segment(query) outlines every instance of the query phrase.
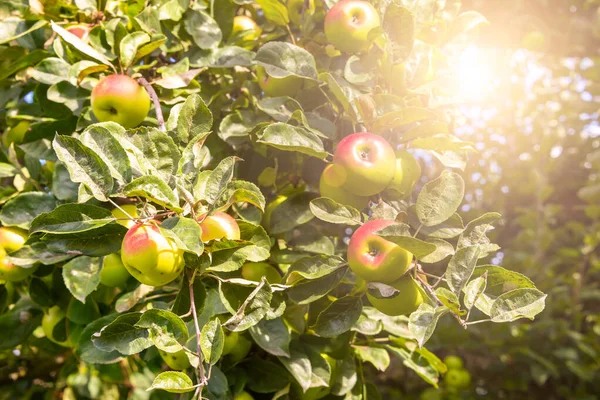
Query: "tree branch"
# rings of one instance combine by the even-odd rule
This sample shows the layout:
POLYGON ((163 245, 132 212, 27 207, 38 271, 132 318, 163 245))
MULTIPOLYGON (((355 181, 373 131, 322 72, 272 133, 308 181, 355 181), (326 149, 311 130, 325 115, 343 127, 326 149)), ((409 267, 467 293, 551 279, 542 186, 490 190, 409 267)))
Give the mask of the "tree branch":
POLYGON ((158 121, 159 128, 162 132, 166 132, 166 129, 163 115, 159 100, 157 95, 151 84, 143 77, 139 77, 138 82, 144 87, 148 93, 154 104, 156 116, 158 121))
POLYGON ((203 357, 201 352, 200 337, 201 334, 195 302, 195 297, 193 285, 196 272, 195 270, 191 275, 189 282, 189 286, 190 302, 191 310, 193 317, 196 334, 197 345, 196 354, 199 359, 199 363, 196 372, 198 382, 198 386, 197 393, 199 399, 201 396, 203 387, 207 384, 207 379, 205 375, 204 367, 203 362, 203 357))

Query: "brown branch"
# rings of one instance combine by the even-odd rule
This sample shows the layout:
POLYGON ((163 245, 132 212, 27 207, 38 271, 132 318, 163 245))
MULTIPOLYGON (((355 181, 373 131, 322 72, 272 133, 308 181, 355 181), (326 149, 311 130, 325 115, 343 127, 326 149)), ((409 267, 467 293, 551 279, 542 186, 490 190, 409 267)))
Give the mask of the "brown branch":
POLYGON ((156 116, 158 121, 159 128, 162 132, 166 132, 165 122, 160 104, 160 101, 155 91, 152 86, 144 77, 139 77, 138 82, 144 87, 148 93, 154 104, 156 116))

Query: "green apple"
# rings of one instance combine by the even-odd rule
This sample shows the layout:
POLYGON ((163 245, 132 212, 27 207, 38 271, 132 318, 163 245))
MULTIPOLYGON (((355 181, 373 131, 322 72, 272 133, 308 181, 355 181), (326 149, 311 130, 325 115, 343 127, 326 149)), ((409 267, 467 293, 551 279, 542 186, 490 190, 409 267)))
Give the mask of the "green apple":
POLYGON ((277 78, 269 76, 263 66, 257 66, 256 72, 258 79, 258 83, 265 95, 270 97, 295 96, 301 89, 303 82, 302 78, 295 76, 289 76, 282 78, 277 78))
POLYGON ((101 122, 112 121, 117 123, 128 129, 138 126, 146 117, 150 109, 150 98, 144 87, 140 86, 137 81, 128 76, 114 74, 102 78, 94 88, 91 95, 91 104, 94 115, 101 122))
POLYGON ((443 398, 440 389, 429 388, 422 392, 420 396, 420 400, 443 400, 443 398))
POLYGON ((168 353, 159 349, 159 353, 164 362, 173 370, 181 371, 187 369, 191 365, 187 356, 184 349, 174 353, 168 353))
POLYGON ((129 218, 131 217, 136 218, 140 217, 137 210, 137 206, 132 204, 128 204, 126 205, 119 205, 120 209, 115 207, 111 212, 113 216, 117 219, 117 223, 129 229, 137 223, 129 218))
POLYGON ((359 277, 367 281, 372 281, 390 284, 398 280, 409 268, 411 264, 413 255, 405 249, 392 242, 387 240, 382 237, 374 233, 397 222, 390 220, 379 219, 369 221, 358 228, 352 235, 348 246, 347 257, 349 265, 353 272, 359 277))
POLYGON ((463 367, 463 362, 461 358, 457 356, 453 355, 450 355, 444 358, 444 364, 446 364, 447 368, 450 369, 462 369, 463 367))
POLYGON ((26 268, 14 265, 6 259, 6 251, 0 247, 0 280, 10 282, 18 282, 24 280, 36 271, 38 267, 37 266, 33 266, 26 268))
POLYGON ((169 283, 178 277, 183 270, 184 266, 183 251, 179 249, 173 240, 162 235, 159 229, 156 225, 148 224, 137 224, 128 230, 123 240, 121 250, 121 258, 124 265, 131 275, 140 282, 152 286, 162 286, 169 283))
POLYGON ((324 28, 326 37, 329 43, 335 46, 339 51, 350 53, 355 53, 365 51, 370 47, 373 38, 369 38, 369 33, 380 26, 380 18, 378 13, 374 6, 367 1, 357 0, 342 0, 333 6, 326 15, 324 28))
POLYGON ((225 334, 223 348, 222 353, 223 355, 227 355, 231 353, 237 345, 239 337, 239 333, 235 332, 226 332, 225 334))
MULTIPOLYGON (((315 11, 315 0, 308 0, 308 7, 304 8, 305 0, 287 0, 287 6, 288 14, 291 22, 297 25, 301 25, 304 11, 304 15, 312 15, 315 11)), ((318 0, 316 1, 322 1, 318 0)))
POLYGON ((469 386, 471 382, 471 376, 469 372, 463 369, 450 369, 444 376, 444 381, 447 386, 454 388, 465 388, 469 386))
POLYGON ((321 196, 329 198, 341 204, 348 205, 360 210, 364 209, 368 204, 369 200, 369 196, 360 196, 345 190, 342 186, 346 179, 345 169, 335 164, 329 164, 323 171, 320 178, 319 187, 321 196))
POLYGON ((269 202, 265 208, 261 223, 268 233, 271 226, 271 217, 274 210, 287 199, 287 196, 279 195, 281 196, 276 197, 273 201, 269 202))
POLYGON ((261 28, 251 17, 240 15, 242 16, 235 16, 233 20, 233 25, 230 38, 239 43, 241 47, 248 48, 250 49, 256 46, 257 40, 263 32, 261 28))
POLYGON ((0 248, 2 248, 8 253, 14 252, 22 247, 26 241, 28 236, 26 231, 16 228, 0 227, 0 248))
POLYGON ((120 254, 115 253, 107 255, 103 259, 103 265, 100 274, 100 283, 109 287, 119 287, 124 285, 129 277, 131 276, 123 264, 120 254))
POLYGON ((233 217, 226 213, 222 212, 216 212, 213 214, 205 217, 205 213, 197 219, 201 221, 200 226, 202 230, 202 234, 201 238, 204 243, 212 240, 222 239, 224 238, 232 240, 240 240, 240 231, 239 226, 233 217))
POLYGON ((344 138, 338 143, 334 155, 334 163, 339 166, 343 173, 337 172, 338 179, 342 181, 342 187, 346 190, 361 196, 372 196, 384 190, 390 183, 395 175, 396 159, 392 146, 381 136, 366 132, 352 134, 344 138))
POLYGON ((230 361, 235 364, 243 360, 249 353, 251 349, 252 345, 252 341, 248 339, 243 335, 239 335, 236 345, 228 354, 230 361))
POLYGON ((419 286, 410 276, 405 276, 390 284, 393 287, 400 292, 395 297, 387 298, 377 298, 368 293, 367 292, 367 297, 373 306, 386 315, 395 316, 409 314, 416 310, 423 301, 423 295, 419 286))
POLYGON ((411 153, 404 151, 396 152, 396 167, 395 174, 390 185, 386 188, 385 193, 388 196, 394 199, 399 200, 406 198, 410 195, 415 185, 421 177, 421 168, 418 162, 411 153))
POLYGON ((254 400, 254 399, 248 392, 244 391, 234 396, 234 400, 254 400))
POLYGON ((7 129, 4 133, 2 137, 2 142, 5 148, 9 148, 11 143, 17 145, 21 144, 27 131, 28 131, 30 125, 30 121, 20 121, 14 126, 7 129))
POLYGON ((273 284, 273 283, 277 284, 281 282, 281 277, 279 273, 276 268, 269 264, 265 262, 248 262, 242 265, 241 274, 244 279, 252 281, 260 282, 263 275, 269 283, 273 284))
POLYGON ((51 341, 61 346, 65 347, 69 347, 70 343, 68 338, 62 342, 54 338, 54 328, 60 323, 66 323, 66 317, 65 312, 61 310, 59 306, 53 306, 44 315, 42 319, 41 325, 44 332, 47 338, 51 341))

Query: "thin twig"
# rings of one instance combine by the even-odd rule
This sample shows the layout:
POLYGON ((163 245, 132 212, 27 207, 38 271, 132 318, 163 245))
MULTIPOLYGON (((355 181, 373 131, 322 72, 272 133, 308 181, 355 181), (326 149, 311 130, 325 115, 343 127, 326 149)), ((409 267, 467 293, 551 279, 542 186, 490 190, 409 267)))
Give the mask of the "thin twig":
MULTIPOLYGON (((433 291, 431 287, 418 275, 415 277, 418 279, 422 286, 425 290, 440 306, 444 306, 444 304, 437 296, 433 291)), ((451 314, 459 323, 462 327, 466 329, 466 323, 457 315, 453 312, 451 312, 451 314)))
POLYGON ((487 319, 480 320, 476 321, 468 322, 465 323, 465 327, 469 325, 473 325, 481 323, 493 321, 489 318, 487 319))
POLYGON ((199 359, 199 363, 196 372, 199 386, 197 391, 199 398, 201 396, 203 387, 207 384, 207 380, 205 374, 202 355, 201 351, 200 340, 201 331, 200 330, 197 312, 195 302, 195 298, 194 289, 193 285, 196 272, 194 271, 191 276, 189 280, 189 289, 191 310, 192 312, 196 334, 197 345, 196 354, 199 359))
POLYGON ((286 28, 293 44, 296 45, 297 45, 297 44, 295 40, 294 36, 289 26, 289 25, 286 24, 286 28))
POLYGON ((155 91, 152 86, 144 77, 139 77, 138 82, 144 87, 148 93, 154 104, 156 116, 158 121, 159 128, 162 132, 166 132, 166 129, 163 115, 162 110, 160 105, 160 101, 155 91))
POLYGON ((107 196, 108 201, 114 206, 122 212, 123 212, 130 220, 135 221, 137 220, 133 217, 116 203, 111 199, 108 197, 107 196))
POLYGON ((417 229, 413 236, 413 237, 417 238, 416 237, 420 231, 423 226, 423 223, 421 223, 417 229))

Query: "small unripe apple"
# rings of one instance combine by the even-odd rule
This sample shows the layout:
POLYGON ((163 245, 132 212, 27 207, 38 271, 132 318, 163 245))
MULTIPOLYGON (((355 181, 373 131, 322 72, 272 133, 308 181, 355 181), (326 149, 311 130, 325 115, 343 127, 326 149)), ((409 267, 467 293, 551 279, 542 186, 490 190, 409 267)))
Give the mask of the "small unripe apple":
POLYGON ((127 232, 122 242, 121 255, 122 262, 131 275, 140 282, 152 286, 162 286, 169 283, 178 277, 183 270, 184 266, 183 251, 179 249, 173 240, 162 235, 162 234, 157 226, 148 224, 136 224, 127 232))
POLYGON ((12 142, 16 145, 21 144, 27 131, 28 131, 30 125, 30 121, 20 121, 14 126, 7 129, 4 133, 2 138, 2 142, 5 148, 9 148, 12 142))
POLYGON ((41 325, 44 332, 47 338, 51 341, 61 346, 65 347, 69 347, 70 345, 68 338, 66 340, 62 341, 55 339, 53 331, 56 325, 60 323, 65 323, 66 316, 65 312, 61 310, 59 306, 53 306, 44 315, 42 319, 41 325))
POLYGON ((173 370, 177 370, 179 371, 183 370, 187 368, 191 365, 187 356, 184 350, 179 351, 174 353, 168 353, 159 349, 159 353, 164 362, 173 370))
POLYGON ((372 196, 384 190, 390 183, 395 175, 396 159, 392 146, 381 136, 366 132, 350 134, 342 139, 336 148, 334 155, 334 163, 343 168, 344 172, 337 175, 344 181, 342 187, 346 190, 360 196, 372 196))
POLYGON ((244 391, 234 396, 234 400, 254 400, 254 399, 248 392, 244 391))
POLYGON ((265 206, 265 211, 263 215, 261 223, 268 233, 271 226, 271 217, 274 210, 282 203, 287 200, 287 196, 280 195, 272 201, 265 206))
POLYGON ((369 221, 357 229, 352 236, 350 240, 347 252, 348 263, 353 272, 359 277, 367 281, 372 281, 390 284, 398 280, 409 268, 411 264, 413 255, 409 252, 396 244, 383 238, 374 233, 388 226, 395 224, 395 221, 389 220, 379 219, 369 221))
POLYGON ((117 219, 117 223, 129 229, 137 223, 129 218, 136 218, 140 217, 137 211, 137 206, 132 204, 128 204, 126 205, 122 205, 118 206, 122 209, 116 208, 111 211, 112 215, 117 219))
POLYGON ((421 176, 421 168, 418 162, 411 153, 404 151, 396 152, 396 168, 394 177, 392 181, 385 191, 385 194, 394 199, 399 200, 403 199, 409 196, 412 191, 414 186, 421 176))
POLYGON ((6 259, 6 251, 0 247, 0 280, 4 281, 13 282, 18 282, 24 280, 32 274, 37 270, 37 266, 34 266, 26 268, 14 265, 6 259))
POLYGON ((454 355, 450 355, 446 357, 443 360, 446 365, 448 369, 462 369, 464 365, 462 359, 459 357, 454 355))
POLYGON ((239 333, 237 332, 226 332, 224 339, 224 341, 222 353, 223 355, 227 355, 231 353, 237 345, 239 337, 239 333))
POLYGON ((264 94, 270 97, 276 97, 287 96, 294 97, 300 90, 303 83, 303 79, 296 76, 289 76, 282 78, 275 78, 268 75, 264 67, 258 65, 256 72, 258 79, 258 83, 264 94))
POLYGON ((249 353, 251 349, 253 342, 245 337, 244 335, 239 335, 236 345, 232 350, 228 353, 230 361, 235 364, 243 360, 249 353))
POLYGON ((212 240, 222 239, 224 238, 232 240, 240 240, 240 231, 239 226, 233 217, 223 212, 215 212, 215 213, 204 218, 204 213, 198 219, 200 220, 205 219, 201 222, 200 226, 202 230, 202 234, 201 238, 204 243, 212 240))
POLYGON ((444 376, 444 381, 446 385, 452 388, 465 388, 469 386, 471 382, 471 376, 469 372, 463 369, 450 369, 444 376))
POLYGON ((365 51, 370 47, 372 40, 369 36, 370 31, 380 26, 380 18, 378 13, 374 6, 367 1, 359 0, 342 0, 333 6, 326 15, 324 28, 326 37, 329 43, 333 45, 340 51, 350 53, 355 53, 365 51))
POLYGON ((0 227, 0 248, 2 248, 8 253, 14 252, 19 249, 23 246, 27 239, 27 232, 17 228, 0 227))
POLYGON ((267 282, 271 284, 277 284, 281 282, 281 277, 279 273, 276 268, 269 264, 265 262, 248 262, 242 265, 241 274, 244 279, 252 281, 260 282, 263 276, 266 277, 267 282))
POLYGON ((242 42, 242 47, 252 48, 256 45, 256 41, 262 33, 262 29, 253 19, 247 16, 235 16, 233 20, 233 25, 231 33, 231 38, 239 40, 242 42))
POLYGON ((109 287, 120 287, 124 285, 129 277, 131 276, 123 264, 120 254, 115 253, 107 255, 103 259, 103 265, 100 274, 100 283, 109 287))
POLYGON ((88 36, 91 29, 89 25, 82 24, 78 24, 68 27, 66 30, 71 33, 78 37, 80 39, 84 41, 87 41, 88 36))
POLYGON ((360 196, 346 190, 342 186, 346 179, 344 167, 340 167, 335 164, 329 164, 323 171, 320 179, 319 186, 321 196, 329 198, 339 203, 351 206, 359 210, 364 209, 368 204, 369 200, 369 196, 360 196))
POLYGON ((411 313, 416 310, 423 301, 423 295, 419 286, 410 276, 405 276, 390 284, 390 285, 400 292, 395 297, 387 298, 377 298, 368 293, 367 294, 368 299, 374 307, 383 313, 391 316, 406 315, 411 313))
POLYGON ((150 109, 150 98, 145 88, 139 85, 137 81, 128 76, 115 74, 103 77, 94 88, 91 95, 91 104, 94 115, 101 122, 112 121, 117 123, 128 129, 138 126, 146 117, 150 109))
POLYGON ((304 8, 305 0, 287 0, 287 6, 288 14, 291 22, 299 26, 302 22, 303 10, 305 15, 312 15, 315 11, 315 0, 308 0, 308 7, 304 8))

